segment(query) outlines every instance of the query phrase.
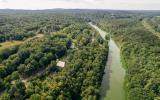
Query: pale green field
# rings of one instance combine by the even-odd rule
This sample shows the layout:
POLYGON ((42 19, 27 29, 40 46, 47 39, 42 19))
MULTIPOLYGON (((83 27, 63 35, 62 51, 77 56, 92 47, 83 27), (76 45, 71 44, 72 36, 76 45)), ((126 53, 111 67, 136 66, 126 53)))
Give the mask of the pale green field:
POLYGON ((1 50, 12 47, 18 45, 22 44, 24 42, 22 41, 8 41, 6 42, 0 43, 0 50, 1 50))
POLYGON ((36 36, 29 38, 24 41, 8 41, 1 43, 0 44, 0 50, 1 50, 12 47, 19 45, 20 45, 25 42, 28 41, 29 41, 36 38, 40 38, 44 36, 43 34, 37 34, 36 36))

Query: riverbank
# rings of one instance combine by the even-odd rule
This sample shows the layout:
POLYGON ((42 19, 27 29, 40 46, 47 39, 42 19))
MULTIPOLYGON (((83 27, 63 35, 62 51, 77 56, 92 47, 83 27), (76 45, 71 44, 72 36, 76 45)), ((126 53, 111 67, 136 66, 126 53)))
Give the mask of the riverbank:
MULTIPOLYGON (((122 66, 121 60, 120 57, 120 50, 114 41, 115 40, 110 39, 109 44, 109 52, 107 64, 104 71, 105 73, 103 77, 103 79, 101 85, 100 96, 100 100, 125 100, 125 91, 123 87, 124 85, 125 70, 122 66)), ((98 31, 103 39, 105 39, 105 36, 109 33, 107 33, 100 29, 96 26, 91 23, 89 23, 92 27, 98 31)))

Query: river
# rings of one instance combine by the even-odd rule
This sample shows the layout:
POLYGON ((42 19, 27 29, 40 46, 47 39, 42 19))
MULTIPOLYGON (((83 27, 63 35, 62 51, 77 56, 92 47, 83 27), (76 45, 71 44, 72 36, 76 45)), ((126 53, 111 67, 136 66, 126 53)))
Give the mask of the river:
MULTIPOLYGON (((122 66, 120 58, 120 49, 119 49, 114 41, 115 40, 110 39, 109 44, 109 51, 107 63, 104 71, 105 73, 103 77, 103 79, 101 85, 100 96, 100 100, 125 100, 125 92, 123 88, 125 74, 125 70, 122 66)), ((109 34, 105 32, 96 26, 91 23, 89 23, 90 25, 98 31, 103 39, 105 39, 105 35, 109 34)))

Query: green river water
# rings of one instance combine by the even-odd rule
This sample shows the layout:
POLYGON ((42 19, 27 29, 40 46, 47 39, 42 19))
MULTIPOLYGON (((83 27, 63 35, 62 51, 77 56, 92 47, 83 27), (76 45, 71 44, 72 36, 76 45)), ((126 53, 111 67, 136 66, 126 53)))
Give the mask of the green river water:
MULTIPOLYGON (((108 60, 104 71, 105 73, 103 77, 102 83, 101 83, 100 100, 125 100, 125 92, 123 88, 125 74, 125 70, 122 66, 122 64, 120 58, 120 51, 115 42, 113 41, 115 40, 110 39, 109 44, 109 51, 108 60)), ((107 35, 107 33, 103 31, 96 26, 91 23, 88 23, 99 32, 103 39, 104 39, 105 35, 107 35)))

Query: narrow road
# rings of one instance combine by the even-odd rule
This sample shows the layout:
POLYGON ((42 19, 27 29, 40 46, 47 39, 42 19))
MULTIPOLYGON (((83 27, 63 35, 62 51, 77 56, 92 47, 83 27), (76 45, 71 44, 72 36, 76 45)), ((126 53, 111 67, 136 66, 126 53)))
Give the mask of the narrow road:
MULTIPOLYGON (((110 39, 109 44, 109 51, 108 60, 104 71, 105 73, 103 77, 103 79, 101 85, 100 96, 100 100, 125 100, 125 92, 123 88, 124 79, 125 75, 125 71, 122 67, 122 65, 120 59, 120 49, 119 49, 114 41, 115 40, 110 39)), ((102 37, 104 39, 105 39, 105 35, 109 34, 105 32, 100 29, 96 26, 91 23, 89 23, 92 27, 96 29, 102 37)))

